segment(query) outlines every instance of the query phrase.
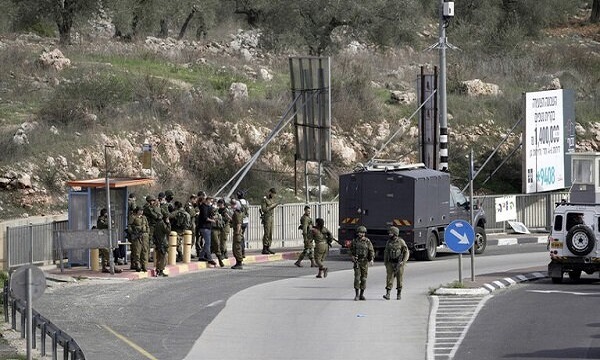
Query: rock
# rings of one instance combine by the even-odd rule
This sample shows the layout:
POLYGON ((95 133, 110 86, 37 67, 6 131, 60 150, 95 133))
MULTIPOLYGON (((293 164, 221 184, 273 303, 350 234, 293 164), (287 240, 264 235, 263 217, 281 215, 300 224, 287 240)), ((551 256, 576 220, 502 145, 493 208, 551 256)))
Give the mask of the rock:
POLYGON ((494 96, 501 95, 502 93, 498 85, 489 83, 485 83, 478 79, 469 80, 461 82, 460 88, 460 92, 468 95, 473 97, 480 96, 487 96, 491 95, 494 96))
POLYGON ((52 133, 54 135, 58 135, 59 133, 58 129, 57 129, 53 124, 49 130, 51 134, 52 133))
POLYGON ((243 59, 248 62, 252 61, 253 57, 249 50, 244 48, 240 50, 240 53, 243 59))
POLYGON ((273 75, 266 69, 262 68, 260 70, 260 76, 262 80, 266 81, 270 81, 273 79, 273 75))
POLYGON ((248 98, 248 92, 247 85, 243 83, 232 83, 230 87, 229 92, 230 99, 234 101, 241 100, 247 100, 248 98))
POLYGON ((13 137, 13 143, 17 145, 21 146, 29 144, 29 141, 27 135, 23 129, 19 128, 13 137))
POLYGON ((411 104, 415 102, 417 98, 415 93, 411 92, 394 90, 390 92, 390 97, 392 101, 401 104, 411 104))
POLYGON ((62 70, 66 67, 70 67, 71 63, 70 59, 66 58, 59 49, 55 49, 49 52, 44 52, 39 56, 38 62, 44 67, 48 68, 52 68, 58 71, 62 70))
POLYGON ((32 188, 31 179, 30 175, 26 174, 19 174, 19 175, 16 180, 16 187, 20 189, 25 189, 32 188))

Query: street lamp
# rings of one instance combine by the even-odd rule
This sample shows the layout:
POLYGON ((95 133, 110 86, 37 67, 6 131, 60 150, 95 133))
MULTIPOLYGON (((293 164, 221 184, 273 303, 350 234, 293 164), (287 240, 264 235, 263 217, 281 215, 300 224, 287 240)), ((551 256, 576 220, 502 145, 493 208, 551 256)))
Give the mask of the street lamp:
POLYGON ((114 275, 114 259, 112 250, 113 248, 112 229, 112 225, 110 195, 109 169, 108 162, 108 158, 107 149, 116 147, 113 145, 104 144, 105 168, 105 180, 106 198, 108 218, 108 225, 109 247, 109 261, 110 273, 114 275))

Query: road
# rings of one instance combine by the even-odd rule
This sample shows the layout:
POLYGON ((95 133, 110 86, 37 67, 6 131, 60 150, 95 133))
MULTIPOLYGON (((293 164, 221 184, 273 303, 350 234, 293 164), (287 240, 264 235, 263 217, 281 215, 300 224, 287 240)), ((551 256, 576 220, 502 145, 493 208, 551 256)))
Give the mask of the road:
MULTIPOLYGON (((429 302, 427 296, 430 290, 457 279, 457 263, 455 255, 441 252, 437 260, 432 262, 410 261, 405 272, 405 288, 402 301, 383 301, 385 270, 380 262, 370 269, 366 301, 353 302, 351 264, 342 256, 331 256, 328 262, 330 270, 328 278, 314 279, 315 269, 294 267, 292 260, 246 266, 244 270, 214 269, 168 278, 121 282, 107 281, 86 282, 77 286, 53 286, 33 305, 37 310, 75 338, 89 359, 266 359, 354 359, 368 357, 388 358, 401 352, 406 359, 425 359, 429 302), (359 346, 365 337, 370 339, 369 346, 359 346)), ((475 272, 480 274, 547 264, 545 245, 520 246, 489 247, 485 255, 477 258, 475 272)), ((465 258, 463 276, 468 275, 469 263, 465 258)))
POLYGON ((540 280, 534 283, 516 286, 507 291, 498 292, 488 301, 471 326, 456 354, 455 359, 467 360, 486 359, 600 359, 600 314, 597 309, 600 292, 600 282, 596 273, 595 277, 582 275, 582 282, 575 284, 566 279, 564 284, 554 284, 548 279, 540 280), (481 336, 481 334, 491 334, 491 336, 481 336))

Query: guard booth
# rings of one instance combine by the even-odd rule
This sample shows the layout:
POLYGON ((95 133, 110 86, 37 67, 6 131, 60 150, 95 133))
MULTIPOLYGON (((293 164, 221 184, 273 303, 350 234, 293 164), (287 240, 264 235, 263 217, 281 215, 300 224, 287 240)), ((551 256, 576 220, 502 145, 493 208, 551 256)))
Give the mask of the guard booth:
POLYGON ((586 152, 584 153, 571 153, 572 185, 570 191, 570 202, 575 203, 600 204, 600 153, 596 152, 586 152))
MULTIPOLYGON (((95 226, 101 209, 107 208, 106 177, 86 180, 77 180, 66 182, 69 187, 68 200, 68 231, 86 231, 95 226)), ((115 247, 120 243, 125 243, 125 239, 128 220, 128 198, 132 187, 144 185, 150 185, 154 183, 153 178, 109 178, 111 220, 113 224, 113 243, 115 247)), ((90 249, 85 247, 86 240, 81 238, 81 248, 67 250, 68 262, 67 266, 90 266, 90 249)))

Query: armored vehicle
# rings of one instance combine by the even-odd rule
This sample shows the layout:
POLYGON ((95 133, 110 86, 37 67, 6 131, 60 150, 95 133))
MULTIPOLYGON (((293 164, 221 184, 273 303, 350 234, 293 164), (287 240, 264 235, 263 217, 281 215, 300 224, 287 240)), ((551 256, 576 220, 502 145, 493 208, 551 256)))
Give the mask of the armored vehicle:
MULTIPOLYGON (((363 225, 367 228, 367 236, 372 242, 377 253, 381 256, 387 240, 389 226, 395 226, 399 228, 401 236, 417 259, 424 260, 433 260, 437 253, 437 247, 444 244, 444 232, 447 225, 454 220, 461 219, 470 221, 470 203, 458 188, 450 184, 450 177, 448 173, 430 169, 421 163, 409 165, 384 163, 358 168, 353 172, 341 175, 339 179, 339 240, 342 247, 348 247, 355 236, 356 226, 363 225)), ((486 220, 484 210, 474 205, 475 252, 479 254, 485 250, 486 244, 485 224, 486 220)))

